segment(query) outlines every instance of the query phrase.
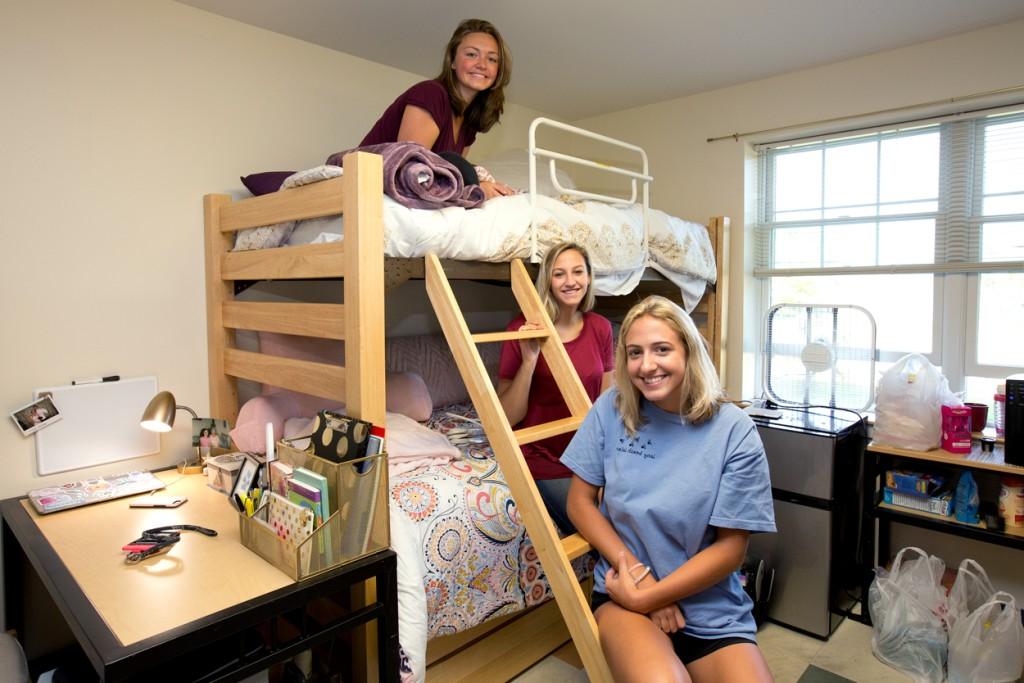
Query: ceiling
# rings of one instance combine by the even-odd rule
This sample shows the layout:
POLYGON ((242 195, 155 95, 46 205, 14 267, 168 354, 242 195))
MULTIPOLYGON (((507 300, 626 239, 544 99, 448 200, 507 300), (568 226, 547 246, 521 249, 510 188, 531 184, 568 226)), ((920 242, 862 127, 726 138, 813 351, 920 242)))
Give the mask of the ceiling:
POLYGON ((571 121, 914 44, 1001 23, 1024 18, 1023 0, 737 0, 631 0, 520 0, 492 5, 460 0, 178 0, 187 5, 427 77, 436 76, 445 44, 459 20, 471 17, 487 18, 497 26, 512 50, 514 67, 508 100, 571 121))

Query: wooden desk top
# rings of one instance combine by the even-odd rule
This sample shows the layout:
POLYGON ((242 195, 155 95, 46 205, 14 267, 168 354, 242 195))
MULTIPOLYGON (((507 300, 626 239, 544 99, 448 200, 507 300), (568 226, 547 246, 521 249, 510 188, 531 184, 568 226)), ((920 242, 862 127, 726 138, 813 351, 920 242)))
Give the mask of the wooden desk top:
POLYGON ((186 495, 189 501, 175 509, 129 508, 130 497, 47 515, 38 515, 25 499, 22 504, 116 638, 125 646, 292 584, 289 577, 240 544, 237 514, 224 495, 209 488, 203 475, 180 475, 174 470, 157 473, 169 486, 155 495, 186 495), (217 538, 183 530, 180 541, 167 551, 134 565, 125 564, 122 546, 138 537, 144 529, 173 524, 192 524, 217 530, 217 538))
POLYGON ((1003 445, 997 442, 993 453, 982 453, 980 443, 976 441, 972 443, 972 451, 968 454, 957 454, 941 449, 934 449, 927 451, 917 451, 879 444, 872 442, 866 447, 868 451, 890 455, 927 461, 956 466, 968 466, 973 468, 990 470, 1003 473, 1024 476, 1024 467, 1005 463, 1003 445))

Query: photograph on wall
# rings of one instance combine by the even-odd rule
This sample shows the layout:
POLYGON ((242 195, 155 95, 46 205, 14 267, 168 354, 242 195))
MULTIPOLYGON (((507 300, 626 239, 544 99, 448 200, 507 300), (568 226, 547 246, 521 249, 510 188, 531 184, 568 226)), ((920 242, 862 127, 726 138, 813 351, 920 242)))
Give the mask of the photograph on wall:
POLYGON ((60 420, 62 416, 52 398, 48 395, 43 395, 35 401, 12 412, 11 417, 23 435, 27 436, 60 420))

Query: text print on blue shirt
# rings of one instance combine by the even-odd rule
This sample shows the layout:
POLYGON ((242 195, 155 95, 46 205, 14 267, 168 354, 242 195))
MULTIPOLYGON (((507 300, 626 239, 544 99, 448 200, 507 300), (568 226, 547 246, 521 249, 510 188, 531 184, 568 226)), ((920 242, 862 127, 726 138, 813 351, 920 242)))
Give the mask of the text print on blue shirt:
POLYGON ((631 439, 626 436, 621 436, 616 447, 616 452, 638 456, 647 460, 655 460, 655 449, 651 439, 641 436, 631 439))

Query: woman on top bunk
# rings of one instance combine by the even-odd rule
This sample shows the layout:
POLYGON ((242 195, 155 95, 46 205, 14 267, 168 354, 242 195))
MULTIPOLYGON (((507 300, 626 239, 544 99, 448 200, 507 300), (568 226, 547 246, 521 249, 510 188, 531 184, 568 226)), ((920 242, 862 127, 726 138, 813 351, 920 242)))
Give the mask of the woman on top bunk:
POLYGON ((757 644, 752 602, 741 587, 737 572, 744 558, 750 532, 775 532, 773 501, 765 452, 752 420, 725 398, 703 340, 689 316, 670 300, 652 295, 632 308, 624 319, 616 347, 615 389, 599 397, 561 459, 574 473, 567 507, 580 532, 599 552, 592 602, 603 649, 615 681, 673 681, 702 683, 773 680, 757 644))
POLYGON ((504 88, 509 83, 511 74, 511 55, 499 32, 489 21, 469 18, 458 25, 446 47, 441 72, 435 79, 417 83, 399 96, 385 111, 362 141, 361 146, 400 141, 415 142, 445 158, 459 169, 466 185, 480 184, 486 198, 515 194, 515 190, 495 180, 481 167, 474 167, 465 158, 478 133, 485 133, 498 123, 503 112, 504 88))
MULTIPOLYGON (((595 400, 611 383, 613 363, 613 345, 611 324, 607 319, 593 312, 592 268, 589 256, 583 246, 566 242, 552 246, 545 255, 536 280, 536 288, 591 401, 595 400)), ((519 429, 569 417, 570 412, 545 361, 540 355, 540 343, 535 339, 504 343, 499 366, 498 395, 510 423, 519 429)), ((566 512, 566 499, 573 473, 558 460, 572 436, 572 432, 522 445, 522 450, 527 464, 552 519, 562 532, 570 534, 576 531, 566 512)), ((509 331, 541 329, 539 323, 527 322, 521 314, 506 326, 509 331)))

